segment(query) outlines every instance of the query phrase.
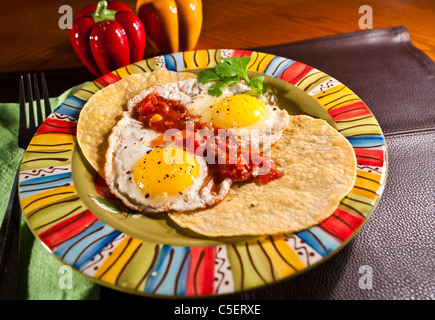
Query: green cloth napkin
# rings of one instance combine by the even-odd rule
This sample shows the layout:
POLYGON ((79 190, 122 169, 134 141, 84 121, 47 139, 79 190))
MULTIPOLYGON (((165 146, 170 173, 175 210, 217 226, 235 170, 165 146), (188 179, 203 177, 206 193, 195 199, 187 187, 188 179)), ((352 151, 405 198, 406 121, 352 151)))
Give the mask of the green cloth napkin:
MULTIPOLYGON (((21 221, 20 238, 20 278, 18 292, 18 299, 37 300, 76 300, 99 299, 99 285, 73 271, 71 280, 68 284, 66 278, 70 273, 62 267, 62 263, 47 251, 33 235, 27 225, 23 217, 21 221)), ((2 222, 6 209, 15 175, 25 151, 18 147, 19 113, 19 105, 15 103, 2 103, 0 107, 0 218, 2 222)), ((68 89, 60 97, 50 98, 50 103, 53 110, 69 96, 87 83, 68 89)))

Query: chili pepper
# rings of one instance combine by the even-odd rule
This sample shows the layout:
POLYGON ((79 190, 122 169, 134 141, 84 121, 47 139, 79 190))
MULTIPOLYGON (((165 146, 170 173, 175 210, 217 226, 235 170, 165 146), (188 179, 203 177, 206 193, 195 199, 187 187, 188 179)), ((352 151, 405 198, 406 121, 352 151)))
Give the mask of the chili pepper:
POLYGON ((169 53, 192 50, 195 46, 199 38, 202 26, 203 15, 202 12, 202 0, 138 0, 136 4, 136 13, 143 23, 150 43, 164 54, 169 53))
POLYGON ((73 23, 69 33, 71 43, 78 56, 84 64, 95 76, 99 77, 116 69, 143 59, 145 50, 146 40, 146 35, 144 27, 141 21, 133 11, 128 6, 121 2, 114 1, 110 2, 100 1, 95 5, 88 5, 79 11, 73 23))

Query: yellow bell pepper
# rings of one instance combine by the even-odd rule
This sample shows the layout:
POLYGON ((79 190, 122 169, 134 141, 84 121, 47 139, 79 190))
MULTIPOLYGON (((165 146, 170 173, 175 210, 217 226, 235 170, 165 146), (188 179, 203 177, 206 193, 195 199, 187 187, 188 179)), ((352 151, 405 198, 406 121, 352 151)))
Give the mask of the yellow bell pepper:
POLYGON ((151 44, 164 54, 176 52, 193 50, 199 38, 202 26, 203 15, 202 14, 202 0, 138 0, 136 4, 136 13, 141 20, 145 28, 147 37, 151 44))

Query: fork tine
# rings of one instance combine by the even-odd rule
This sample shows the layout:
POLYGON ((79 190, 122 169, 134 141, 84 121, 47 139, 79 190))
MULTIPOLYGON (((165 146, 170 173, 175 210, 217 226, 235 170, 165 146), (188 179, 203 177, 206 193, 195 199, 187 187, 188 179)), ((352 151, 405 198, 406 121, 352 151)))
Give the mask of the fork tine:
MULTIPOLYGON (((19 124, 20 128, 26 128, 27 124, 26 121, 25 98, 24 78, 21 74, 19 84, 19 99, 20 111, 19 124)), ((20 133, 22 133, 22 130, 20 130, 20 133)))
POLYGON ((40 98, 38 81, 36 75, 37 74, 33 74, 33 82, 34 96, 36 101, 37 111, 36 109, 37 117, 37 126, 40 126, 43 122, 43 116, 42 111, 40 98))
POLYGON ((45 113, 45 118, 47 118, 51 113, 51 109, 50 105, 49 96, 47 85, 44 73, 42 71, 41 73, 41 77, 42 87, 43 93, 42 91, 44 101, 45 113))
POLYGON ((27 96, 29 110, 28 111, 29 121, 28 119, 29 127, 30 128, 34 128, 36 127, 34 113, 33 95, 32 88, 31 77, 29 73, 27 76, 28 84, 27 88, 28 98, 27 96))

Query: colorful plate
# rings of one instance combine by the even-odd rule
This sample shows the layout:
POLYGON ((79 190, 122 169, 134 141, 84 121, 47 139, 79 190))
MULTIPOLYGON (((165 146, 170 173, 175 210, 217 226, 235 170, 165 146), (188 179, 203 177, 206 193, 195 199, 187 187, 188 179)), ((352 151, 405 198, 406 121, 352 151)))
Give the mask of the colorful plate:
POLYGON ((289 278, 319 264, 339 250, 355 236, 373 212, 383 192, 387 171, 387 153, 382 131, 370 110, 349 88, 326 74, 302 63, 285 58, 258 52, 222 49, 193 51, 160 56, 135 63, 112 72, 90 83, 65 100, 47 119, 34 136, 23 159, 20 175, 20 195, 24 216, 35 237, 55 256, 91 280, 114 289, 134 294, 157 297, 183 297, 220 295, 258 288, 289 278), (253 56, 248 68, 251 74, 260 73, 265 75, 265 86, 275 90, 283 106, 292 114, 306 114, 326 120, 348 139, 354 147, 358 163, 356 183, 334 214, 319 224, 301 232, 279 236, 223 238, 206 238, 176 227, 163 217, 151 218, 128 214, 115 200, 105 197, 105 184, 84 159, 76 142, 76 125, 82 108, 90 97, 99 90, 131 74, 161 69, 196 72, 204 68, 214 67, 222 57, 253 56))

